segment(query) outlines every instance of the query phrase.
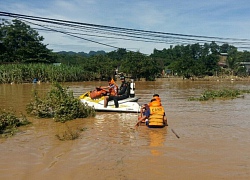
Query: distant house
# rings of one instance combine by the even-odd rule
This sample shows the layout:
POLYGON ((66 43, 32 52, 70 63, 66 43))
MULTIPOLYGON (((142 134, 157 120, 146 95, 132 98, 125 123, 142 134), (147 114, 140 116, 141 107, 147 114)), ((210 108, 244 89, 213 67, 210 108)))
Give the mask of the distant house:
POLYGON ((62 65, 60 64, 62 63, 53 63, 53 65, 58 66, 62 65))
MULTIPOLYGON (((219 66, 223 68, 227 68, 228 67, 227 60, 228 54, 226 53, 220 53, 220 58, 218 64, 219 66)), ((249 75, 250 73, 250 62, 240 62, 240 65, 244 66, 246 69, 246 71, 249 75)))
POLYGON ((218 64, 219 66, 223 68, 227 68, 228 67, 227 63, 227 59, 228 55, 227 53, 220 53, 220 58, 218 64))
POLYGON ((240 62, 240 65, 244 66, 246 69, 246 71, 249 75, 250 73, 250 62, 240 62))
POLYGON ((172 70, 170 69, 166 69, 165 73, 166 71, 166 75, 171 75, 172 74, 172 70))

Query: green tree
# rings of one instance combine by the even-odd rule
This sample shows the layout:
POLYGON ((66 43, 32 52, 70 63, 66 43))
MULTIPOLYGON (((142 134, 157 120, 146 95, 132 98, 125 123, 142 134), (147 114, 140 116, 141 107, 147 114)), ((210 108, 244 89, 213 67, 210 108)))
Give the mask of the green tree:
POLYGON ((217 56, 220 52, 220 48, 219 45, 218 45, 213 41, 214 42, 210 43, 210 49, 212 54, 217 54, 217 56))
POLYGON ((158 73, 161 72, 161 69, 159 69, 159 66, 155 60, 139 52, 128 52, 125 58, 124 60, 123 58, 120 68, 120 70, 125 73, 128 74, 135 79, 146 78, 146 80, 154 80, 158 73))
POLYGON ((12 23, 8 21, 2 21, 2 23, 0 27, 0 39, 1 45, 3 49, 1 52, 1 57, 4 59, 1 61, 6 62, 24 63, 33 62, 44 62, 48 63, 55 62, 56 58, 55 54, 50 51, 52 50, 47 49, 46 45, 42 44, 42 41, 45 39, 41 36, 39 36, 38 32, 33 29, 22 21, 15 19, 16 20, 12 20, 12 23))
POLYGON ((220 47, 220 52, 223 53, 227 53, 228 55, 227 60, 227 64, 230 70, 232 75, 236 72, 239 67, 239 63, 237 55, 237 48, 226 43, 224 44, 220 47))
POLYGON ((127 53, 126 49, 122 48, 117 49, 116 51, 114 51, 107 53, 107 56, 112 59, 114 60, 118 60, 119 61, 123 59, 125 58, 123 57, 125 57, 127 53))

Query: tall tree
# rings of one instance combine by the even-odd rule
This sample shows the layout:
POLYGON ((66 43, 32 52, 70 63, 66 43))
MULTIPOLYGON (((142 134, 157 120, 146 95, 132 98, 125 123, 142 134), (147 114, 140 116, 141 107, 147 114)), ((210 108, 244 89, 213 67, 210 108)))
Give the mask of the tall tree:
POLYGON ((0 42, 2 42, 1 46, 3 46, 3 52, 1 52, 1 56, 4 58, 3 61, 8 62, 16 62, 20 63, 35 62, 48 62, 46 63, 55 62, 56 57, 54 53, 45 46, 42 42, 45 39, 41 36, 39 36, 38 32, 33 29, 22 21, 15 19, 16 20, 12 20, 12 23, 8 21, 2 21, 2 23, 0 27, 0 42))

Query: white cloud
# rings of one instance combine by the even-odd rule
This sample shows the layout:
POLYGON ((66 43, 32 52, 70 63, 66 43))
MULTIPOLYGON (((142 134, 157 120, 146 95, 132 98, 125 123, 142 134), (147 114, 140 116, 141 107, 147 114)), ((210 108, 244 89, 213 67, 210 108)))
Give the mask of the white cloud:
MULTIPOLYGON (((73 0, 69 1, 63 0, 46 0, 40 1, 24 0, 10 0, 6 1, 0 0, 0 11, 5 11, 9 12, 58 19, 111 26, 135 29, 183 34, 209 36, 250 39, 250 35, 248 31, 250 27, 250 23, 248 20, 250 17, 250 12, 248 9, 250 2, 246 0, 208 1, 191 0, 187 1, 179 0, 172 1, 168 0, 157 0, 153 1, 145 0, 128 0, 124 1, 106 0, 73 0)), ((46 33, 40 30, 39 33, 45 37, 45 44, 51 44, 48 46, 57 51, 61 50, 74 51, 82 51, 87 52, 91 50, 115 50, 108 47, 71 37, 67 37, 59 33, 46 33)), ((152 53, 154 48, 161 49, 170 47, 168 44, 145 43, 136 41, 124 41, 112 39, 106 39, 87 36, 83 37, 103 43, 133 50, 139 50, 144 53, 152 53)))

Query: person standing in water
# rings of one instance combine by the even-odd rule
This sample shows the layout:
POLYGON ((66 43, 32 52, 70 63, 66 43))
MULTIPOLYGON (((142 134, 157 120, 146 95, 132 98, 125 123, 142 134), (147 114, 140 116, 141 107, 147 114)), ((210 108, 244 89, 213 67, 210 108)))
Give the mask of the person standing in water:
POLYGON ((156 126, 154 127, 168 126, 167 118, 165 112, 165 111, 161 103, 161 98, 160 100, 159 94, 154 94, 152 99, 150 103, 146 104, 143 105, 141 109, 141 115, 138 119, 138 121, 135 126, 139 126, 140 124, 145 122, 145 124, 149 127, 151 127, 156 126), (150 121, 150 125, 149 123, 150 121))

